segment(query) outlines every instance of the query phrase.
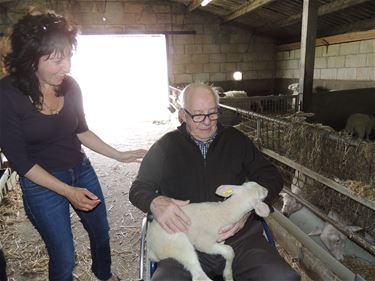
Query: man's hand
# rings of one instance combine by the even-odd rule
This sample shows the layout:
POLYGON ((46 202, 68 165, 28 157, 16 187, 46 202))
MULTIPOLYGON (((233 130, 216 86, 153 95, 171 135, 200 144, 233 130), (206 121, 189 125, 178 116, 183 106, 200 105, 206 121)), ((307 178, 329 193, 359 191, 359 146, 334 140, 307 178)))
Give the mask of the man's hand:
POLYGON ((184 206, 189 204, 190 200, 184 200, 186 201, 174 199, 164 196, 157 196, 151 203, 150 209, 154 217, 158 222, 167 232, 171 234, 177 232, 184 232, 188 230, 188 226, 191 224, 191 220, 183 211, 180 207, 184 206))
POLYGON ((233 236, 239 231, 243 228, 247 220, 251 213, 250 211, 249 213, 247 213, 236 223, 231 224, 223 227, 219 230, 219 237, 217 241, 217 242, 221 242, 233 236))
POLYGON ((95 195, 89 191, 85 188, 71 187, 70 185, 65 194, 65 196, 70 202, 74 208, 84 211, 88 211, 92 210, 100 203, 100 199, 95 195))

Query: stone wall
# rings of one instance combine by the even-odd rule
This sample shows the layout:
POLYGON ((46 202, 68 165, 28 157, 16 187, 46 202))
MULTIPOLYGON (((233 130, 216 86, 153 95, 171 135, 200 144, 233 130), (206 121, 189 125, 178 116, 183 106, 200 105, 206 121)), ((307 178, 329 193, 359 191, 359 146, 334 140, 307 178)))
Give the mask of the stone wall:
MULTIPOLYGON (((69 18, 78 24, 83 34, 117 33, 122 34, 144 33, 148 34, 157 33, 166 34, 169 78, 169 83, 173 85, 183 85, 196 80, 225 86, 225 90, 242 89, 247 91, 251 95, 261 95, 287 93, 287 85, 297 81, 299 76, 299 68, 300 50, 276 52, 274 43, 272 39, 258 36, 230 24, 221 24, 219 18, 205 12, 197 11, 190 13, 185 5, 170 1, 156 0, 113 0, 109 1, 67 0, 27 0, 23 1, 10 1, 7 5, 8 9, 0 12, 0 32, 6 33, 9 27, 14 23, 33 6, 39 9, 50 9, 69 18), (232 75, 235 70, 243 71, 243 81, 233 81, 232 75)), ((362 41, 317 47, 315 55, 314 87, 319 86, 336 90, 359 88, 375 87, 375 39, 362 41)))
POLYGON ((235 70, 243 71, 243 81, 262 80, 265 86, 274 80, 275 66, 275 52, 273 40, 255 36, 247 31, 227 24, 222 26, 218 18, 210 14, 198 11, 190 13, 185 5, 168 1, 153 0, 149 1, 89 1, 85 0, 69 1, 40 1, 13 1, 7 15, 0 18, 0 32, 3 32, 22 15, 21 11, 27 12, 30 5, 54 10, 58 13, 64 15, 77 23, 81 28, 82 34, 115 33, 123 34, 136 33, 166 33, 167 45, 169 79, 170 84, 184 84, 194 81, 200 81, 214 83, 218 81, 228 81, 233 80, 232 75, 235 70))
MULTIPOLYGON (((314 87, 320 86, 325 88, 338 90, 347 89, 360 88, 375 87, 375 39, 367 40, 317 47, 315 51, 314 87)), ((276 59, 276 78, 286 80, 294 79, 294 83, 298 81, 300 70, 299 71, 300 49, 296 50, 277 52, 276 59)), ((278 84, 284 90, 285 87, 280 80, 278 84)))

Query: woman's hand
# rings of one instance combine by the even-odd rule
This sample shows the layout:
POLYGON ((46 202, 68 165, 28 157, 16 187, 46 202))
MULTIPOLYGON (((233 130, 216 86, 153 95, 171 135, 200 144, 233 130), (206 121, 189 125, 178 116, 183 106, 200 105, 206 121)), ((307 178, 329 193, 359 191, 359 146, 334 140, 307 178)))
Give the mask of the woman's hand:
POLYGON ((154 217, 159 223, 168 233, 183 232, 187 231, 188 227, 191 223, 190 219, 184 212, 180 207, 184 206, 189 204, 189 200, 184 201, 170 198, 165 196, 159 196, 154 199, 151 203, 150 209, 154 217))
POLYGON ((141 162, 141 160, 145 155, 147 152, 147 150, 142 149, 138 149, 136 150, 125 151, 123 152, 119 152, 119 154, 116 158, 118 161, 126 163, 137 162, 141 162))
POLYGON ((99 198, 85 188, 83 188, 68 186, 66 190, 65 196, 70 202, 74 208, 84 211, 90 211, 92 210, 101 202, 99 198))
POLYGON ((219 238, 218 238, 217 242, 221 242, 233 236, 239 231, 243 228, 247 220, 251 213, 252 212, 250 212, 246 214, 236 223, 235 223, 222 227, 219 231, 219 238))
POLYGON ((110 145, 106 143, 93 132, 89 130, 82 133, 76 135, 82 144, 88 148, 94 151, 110 158, 115 159, 121 162, 129 163, 134 162, 141 162, 141 158, 145 157, 147 150, 141 149, 126 151, 120 151, 110 145))

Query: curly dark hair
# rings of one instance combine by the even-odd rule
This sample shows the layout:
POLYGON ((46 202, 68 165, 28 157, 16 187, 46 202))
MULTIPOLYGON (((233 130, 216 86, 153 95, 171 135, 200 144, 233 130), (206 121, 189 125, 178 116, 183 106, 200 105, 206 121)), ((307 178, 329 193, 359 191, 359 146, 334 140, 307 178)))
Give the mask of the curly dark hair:
POLYGON ((42 56, 49 56, 53 54, 63 55, 66 46, 71 46, 75 49, 77 45, 77 28, 67 22, 66 18, 53 14, 50 13, 46 14, 32 15, 28 14, 23 17, 13 26, 13 30, 10 36, 11 48, 11 52, 5 56, 4 61, 7 72, 15 78, 14 85, 24 94, 30 97, 35 107, 40 111, 43 103, 43 96, 40 90, 40 84, 36 74, 39 61, 42 56))

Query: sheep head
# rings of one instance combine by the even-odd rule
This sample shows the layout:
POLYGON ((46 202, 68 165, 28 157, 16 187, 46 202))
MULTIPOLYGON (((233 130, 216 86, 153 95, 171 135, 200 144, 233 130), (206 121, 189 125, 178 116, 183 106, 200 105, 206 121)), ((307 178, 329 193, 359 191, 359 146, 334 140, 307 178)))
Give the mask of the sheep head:
POLYGON ((294 84, 290 84, 288 87, 288 89, 293 91, 298 89, 299 85, 299 83, 292 83, 294 84))
POLYGON ((264 217, 268 216, 270 211, 268 205, 261 201, 267 197, 268 190, 255 182, 245 182, 242 186, 234 185, 222 185, 217 188, 216 194, 223 197, 228 197, 234 194, 239 195, 243 198, 245 198, 249 200, 252 207, 259 216, 264 217))

